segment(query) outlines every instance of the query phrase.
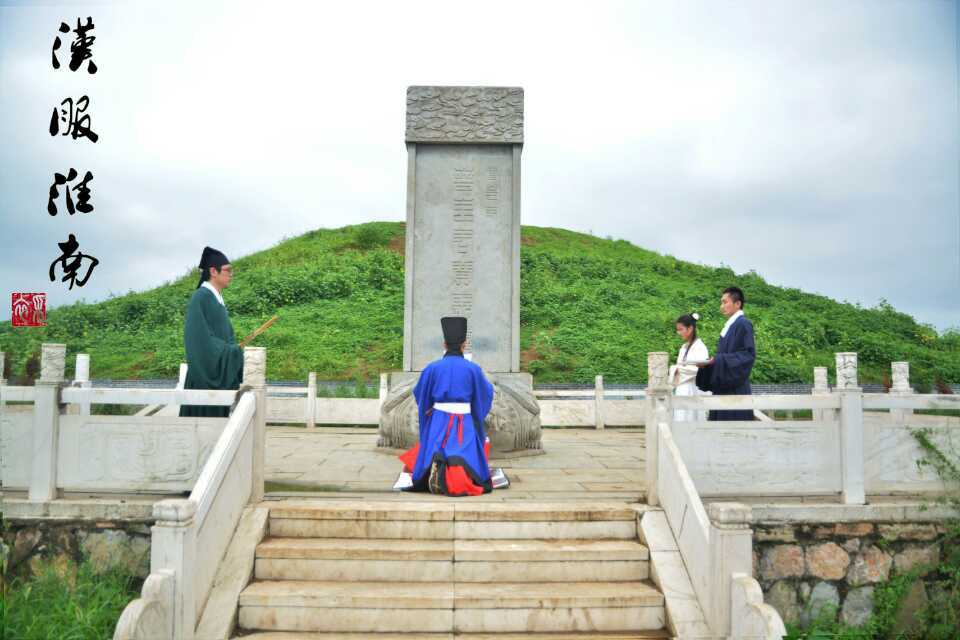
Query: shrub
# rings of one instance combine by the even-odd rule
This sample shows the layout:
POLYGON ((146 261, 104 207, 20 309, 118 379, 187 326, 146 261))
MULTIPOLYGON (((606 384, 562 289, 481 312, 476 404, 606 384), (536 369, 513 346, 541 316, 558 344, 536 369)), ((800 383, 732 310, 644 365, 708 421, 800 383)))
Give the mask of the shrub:
POLYGON ((0 626, 5 638, 20 640, 99 640, 112 637, 115 626, 124 606, 138 595, 138 580, 118 570, 97 574, 87 561, 79 566, 45 562, 32 578, 15 578, 7 587, 0 602, 0 626))

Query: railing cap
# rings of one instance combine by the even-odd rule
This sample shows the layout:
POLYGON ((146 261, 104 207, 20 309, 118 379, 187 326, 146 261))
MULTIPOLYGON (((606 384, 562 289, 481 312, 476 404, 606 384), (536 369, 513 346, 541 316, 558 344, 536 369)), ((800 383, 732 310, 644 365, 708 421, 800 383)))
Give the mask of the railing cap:
POLYGON ((156 520, 158 525, 181 525, 186 524, 193 520, 197 509, 197 503, 189 499, 168 499, 157 502, 153 506, 153 515, 156 520))
POLYGON ((669 354, 666 352, 648 352, 648 388, 652 391, 660 391, 669 390, 669 382, 668 378, 669 368, 669 354))
POLYGON ((41 375, 39 381, 42 384, 53 384, 64 382, 65 367, 66 345, 57 343, 43 343, 41 346, 41 375))
POLYGON ((262 347, 244 347, 243 379, 243 383, 256 388, 266 386, 266 348, 262 347))
POLYGON ((752 508, 748 505, 742 503, 732 502, 711 502, 706 505, 709 518, 718 528, 735 529, 741 529, 748 528, 752 521, 752 508))
POLYGON ((838 391, 854 391, 859 390, 858 379, 858 356, 856 352, 839 352, 835 354, 836 366, 836 378, 837 382, 836 386, 838 391))

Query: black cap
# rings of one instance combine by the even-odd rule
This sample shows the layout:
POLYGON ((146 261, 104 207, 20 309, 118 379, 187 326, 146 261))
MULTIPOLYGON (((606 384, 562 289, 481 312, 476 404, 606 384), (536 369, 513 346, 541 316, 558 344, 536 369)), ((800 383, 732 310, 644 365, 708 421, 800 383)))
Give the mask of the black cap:
POLYGON ((467 319, 464 317, 442 317, 441 322, 444 340, 447 344, 452 346, 461 344, 466 341, 467 333, 467 319))
POLYGON ((230 263, 229 259, 222 252, 205 245, 200 261, 199 268, 201 272, 200 281, 197 286, 198 288, 201 286, 210 267, 215 267, 219 270, 226 264, 230 263))

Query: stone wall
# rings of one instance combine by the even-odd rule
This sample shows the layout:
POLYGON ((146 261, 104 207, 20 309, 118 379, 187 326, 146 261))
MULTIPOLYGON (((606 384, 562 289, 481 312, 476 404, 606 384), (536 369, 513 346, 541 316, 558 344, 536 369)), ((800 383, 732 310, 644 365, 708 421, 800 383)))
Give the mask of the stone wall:
MULTIPOLYGON (((937 565, 945 551, 939 541, 944 530, 944 525, 928 522, 881 523, 867 522, 830 524, 805 523, 801 524, 754 525, 754 575, 761 583, 765 601, 777 609, 784 621, 805 624, 826 604, 837 608, 841 620, 852 625, 861 624, 871 615, 873 607, 873 592, 877 584, 920 565, 937 565)), ((919 599, 925 602, 927 595, 924 587, 919 599)))
POLYGON ((48 521, 6 521, 2 534, 2 553, 7 559, 5 578, 36 573, 42 559, 52 560, 57 569, 65 569, 70 562, 77 563, 88 558, 96 572, 102 572, 115 567, 125 570, 140 578, 146 578, 150 569, 150 523, 143 522, 91 521, 48 521))

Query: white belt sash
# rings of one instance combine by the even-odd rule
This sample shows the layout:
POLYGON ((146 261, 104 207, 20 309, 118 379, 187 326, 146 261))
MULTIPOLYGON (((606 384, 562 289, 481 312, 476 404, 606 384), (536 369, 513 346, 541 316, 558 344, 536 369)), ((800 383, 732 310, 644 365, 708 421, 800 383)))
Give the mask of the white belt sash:
POLYGON ((440 402, 433 405, 433 409, 453 414, 469 414, 471 411, 471 407, 470 403, 462 403, 440 402))

